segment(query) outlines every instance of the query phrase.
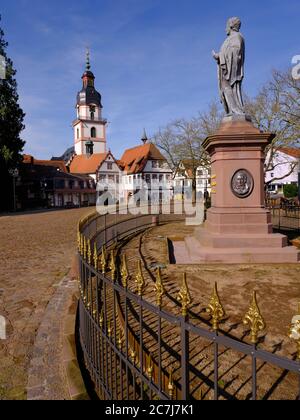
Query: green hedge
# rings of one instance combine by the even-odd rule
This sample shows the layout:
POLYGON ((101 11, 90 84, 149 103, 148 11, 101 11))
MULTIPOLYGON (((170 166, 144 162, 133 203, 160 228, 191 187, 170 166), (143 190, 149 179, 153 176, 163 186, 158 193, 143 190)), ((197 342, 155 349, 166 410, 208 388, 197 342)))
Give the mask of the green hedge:
POLYGON ((284 185, 284 194, 285 198, 294 198, 298 197, 298 185, 292 184, 288 185, 284 185))

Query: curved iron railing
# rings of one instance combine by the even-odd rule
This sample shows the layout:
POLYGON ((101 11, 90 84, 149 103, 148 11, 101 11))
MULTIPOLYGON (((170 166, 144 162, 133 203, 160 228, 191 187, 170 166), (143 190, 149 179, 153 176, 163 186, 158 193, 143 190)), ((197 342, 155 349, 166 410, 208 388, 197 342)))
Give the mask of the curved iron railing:
MULTIPOLYGON (((141 289, 137 292, 130 289, 128 285, 129 275, 125 259, 119 260, 118 248, 122 241, 151 227, 159 224, 184 220, 183 216, 171 214, 130 216, 121 214, 100 216, 94 212, 80 223, 78 237, 80 276, 79 331, 85 362, 100 398, 106 400, 150 400, 159 399, 163 400, 199 398, 203 398, 203 393, 198 394, 191 389, 191 383, 197 381, 205 383, 207 388, 213 390, 213 399, 234 399, 235 397, 227 392, 220 380, 219 371, 220 348, 233 350, 251 359, 252 400, 257 399, 257 382, 258 360, 299 375, 298 383, 300 384, 300 339, 297 343, 298 347, 297 361, 262 350, 258 348, 258 333, 265 327, 255 297, 244 321, 250 323, 251 337, 251 344, 244 343, 235 338, 221 334, 219 323, 223 317, 221 304, 216 287, 209 308, 212 318, 213 330, 209 330, 195 324, 190 318, 188 286, 185 281, 179 295, 182 306, 182 315, 178 316, 163 308, 162 300, 164 292, 158 268, 156 287, 156 305, 145 298, 141 289), (213 349, 213 379, 206 377, 200 369, 192 363, 190 351, 192 339, 200 339, 208 342, 213 349), (171 345, 165 337, 167 331, 176 332, 176 339, 180 344, 180 351, 174 352, 171 345), (111 247, 110 258, 106 253, 111 247)), ((143 276, 141 270, 137 275, 143 276)))

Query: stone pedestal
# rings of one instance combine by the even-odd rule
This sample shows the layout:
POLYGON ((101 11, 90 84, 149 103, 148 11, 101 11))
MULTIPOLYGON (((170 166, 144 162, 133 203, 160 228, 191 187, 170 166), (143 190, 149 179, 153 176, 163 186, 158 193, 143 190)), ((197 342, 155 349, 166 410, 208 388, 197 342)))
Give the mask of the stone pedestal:
POLYGON ((204 145, 212 160, 212 208, 208 211, 205 225, 196 229, 194 237, 186 239, 186 245, 193 262, 246 263, 295 263, 300 261, 300 253, 295 247, 289 247, 287 238, 279 234, 273 234, 270 212, 265 209, 264 176, 265 148, 273 140, 274 135, 267 133, 263 133, 253 126, 250 120, 244 117, 238 118, 225 118, 218 132, 207 139, 204 145))

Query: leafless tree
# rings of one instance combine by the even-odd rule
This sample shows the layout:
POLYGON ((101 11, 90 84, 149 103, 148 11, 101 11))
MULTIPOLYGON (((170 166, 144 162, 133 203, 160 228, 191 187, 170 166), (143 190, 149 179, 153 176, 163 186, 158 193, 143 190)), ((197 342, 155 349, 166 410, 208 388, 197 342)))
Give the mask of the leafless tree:
POLYGON ((165 127, 160 129, 153 137, 154 142, 164 153, 174 173, 178 170, 180 164, 183 163, 189 173, 192 182, 193 200, 196 196, 197 178, 197 171, 199 167, 210 168, 210 160, 209 156, 203 147, 204 140, 211 134, 216 131, 221 121, 222 117, 221 109, 216 103, 212 103, 209 107, 208 111, 204 113, 200 113, 195 117, 190 120, 184 119, 178 119, 172 122, 165 127))
POLYGON ((254 124, 263 131, 275 133, 276 137, 268 147, 266 153, 265 172, 273 172, 279 166, 287 166, 287 171, 281 177, 273 178, 267 182, 267 185, 273 182, 282 180, 293 173, 298 164, 297 162, 291 160, 288 156, 285 158, 279 156, 279 151, 284 148, 295 147, 299 146, 300 130, 300 85, 299 81, 294 80, 290 71, 285 72, 273 71, 271 81, 266 84, 260 91, 256 97, 252 99, 246 97, 246 108, 247 112, 252 118, 254 124))

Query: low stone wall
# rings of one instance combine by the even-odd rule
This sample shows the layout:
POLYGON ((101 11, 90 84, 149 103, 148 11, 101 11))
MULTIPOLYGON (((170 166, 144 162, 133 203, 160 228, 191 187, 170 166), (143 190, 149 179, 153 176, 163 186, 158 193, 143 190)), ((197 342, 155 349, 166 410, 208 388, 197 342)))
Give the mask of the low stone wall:
POLYGON ((77 360, 75 338, 75 328, 78 299, 77 272, 77 258, 74 258, 73 265, 71 271, 61 282, 46 309, 43 320, 38 330, 34 346, 28 374, 27 397, 28 400, 76 400, 89 399, 81 374, 77 360))

